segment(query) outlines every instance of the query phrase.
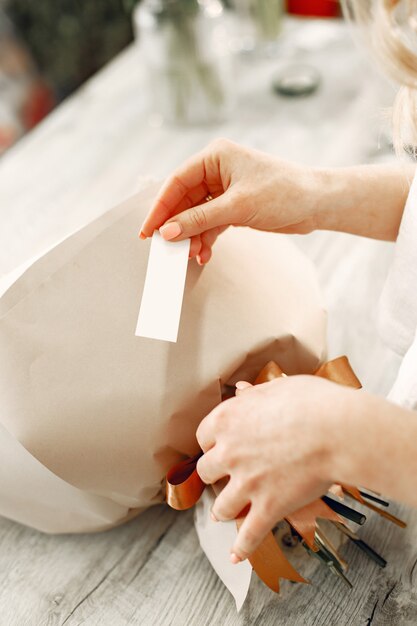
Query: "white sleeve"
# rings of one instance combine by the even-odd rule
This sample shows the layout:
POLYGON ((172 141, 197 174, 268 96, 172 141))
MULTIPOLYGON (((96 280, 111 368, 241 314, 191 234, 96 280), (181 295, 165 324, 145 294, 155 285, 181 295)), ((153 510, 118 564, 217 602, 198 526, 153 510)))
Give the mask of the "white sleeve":
POLYGON ((413 341, 405 355, 402 362, 395 382, 388 396, 388 400, 400 405, 407 409, 417 410, 417 328, 413 341))

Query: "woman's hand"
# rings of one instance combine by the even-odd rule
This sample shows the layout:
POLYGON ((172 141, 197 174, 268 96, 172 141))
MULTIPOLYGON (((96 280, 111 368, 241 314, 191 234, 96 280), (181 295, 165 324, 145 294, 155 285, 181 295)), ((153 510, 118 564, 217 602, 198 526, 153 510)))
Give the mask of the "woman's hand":
POLYGON ((213 505, 213 517, 218 520, 233 520, 249 505, 250 509, 239 531, 232 553, 232 563, 248 557, 278 521, 324 494, 333 483, 363 486, 417 507, 417 425, 416 412, 396 405, 378 396, 339 385, 318 377, 301 375, 282 378, 254 387, 243 382, 237 384, 237 396, 218 405, 201 423, 197 431, 197 439, 204 453, 198 462, 197 470, 204 483, 211 484, 229 479, 213 505))
POLYGON ((241 527, 232 550, 232 561, 237 562, 248 557, 258 546, 277 521, 324 494, 338 477, 333 475, 336 467, 335 458, 340 452, 338 442, 349 447, 349 442, 337 436, 338 424, 343 421, 352 403, 359 399, 359 393, 314 376, 291 376, 254 387, 244 383, 238 383, 237 397, 226 401, 214 409, 201 423, 197 432, 197 440, 205 453, 198 463, 197 470, 204 483, 212 484, 228 476, 230 480, 215 500, 212 513, 214 518, 222 521, 235 519, 248 504, 250 509, 241 527))
POLYGON ((202 265, 210 259, 213 245, 218 235, 229 225, 246 226, 267 231, 294 233, 307 233, 315 228, 315 208, 320 186, 313 170, 290 163, 257 151, 248 149, 226 140, 216 140, 200 153, 191 158, 166 181, 141 228, 141 238, 150 237, 157 228, 165 240, 179 240, 191 237, 190 257, 196 257, 202 265))
POLYGON ((201 152, 191 158, 166 181, 142 226, 140 237, 150 237, 157 228, 165 239, 175 241, 191 237, 190 257, 196 257, 200 264, 207 263, 211 256, 213 244, 220 233, 230 225, 245 226, 274 232, 304 234, 316 229, 335 230, 379 239, 396 240, 401 219, 410 184, 415 171, 415 166, 401 167, 391 165, 325 169, 311 168, 294 164, 255 150, 250 150, 222 138, 213 142, 201 152))

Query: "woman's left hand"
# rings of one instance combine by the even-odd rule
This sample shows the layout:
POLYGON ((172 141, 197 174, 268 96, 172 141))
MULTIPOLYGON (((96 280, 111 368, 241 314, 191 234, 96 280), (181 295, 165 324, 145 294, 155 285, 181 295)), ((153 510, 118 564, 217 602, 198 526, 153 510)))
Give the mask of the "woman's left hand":
POLYGON ((246 383, 238 383, 236 397, 224 402, 214 409, 201 423, 197 431, 197 439, 205 455, 198 461, 197 470, 204 483, 213 484, 226 477, 231 478, 214 502, 212 513, 214 519, 222 521, 235 519, 245 507, 250 506, 232 549, 231 560, 236 563, 250 556, 277 521, 324 494, 339 477, 333 475, 335 458, 343 444, 343 437, 336 437, 340 425, 346 422, 350 407, 359 397, 357 392, 314 376, 301 375, 282 378, 254 387, 246 383))

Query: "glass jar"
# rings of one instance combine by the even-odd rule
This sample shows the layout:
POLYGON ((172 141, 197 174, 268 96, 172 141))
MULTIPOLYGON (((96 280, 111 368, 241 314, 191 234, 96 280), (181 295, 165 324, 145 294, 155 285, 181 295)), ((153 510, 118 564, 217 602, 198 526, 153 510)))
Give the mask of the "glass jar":
POLYGON ((233 105, 232 80, 233 75, 231 51, 229 47, 228 24, 222 3, 218 0, 143 0, 134 11, 134 25, 142 56, 147 65, 148 89, 152 113, 160 114, 165 121, 183 124, 206 124, 223 121, 229 114, 233 105))
POLYGON ((263 53, 272 54, 276 51, 277 45, 277 40, 281 30, 283 11, 283 0, 233 0, 232 4, 236 12, 240 22, 240 50, 249 52, 253 50, 263 53))

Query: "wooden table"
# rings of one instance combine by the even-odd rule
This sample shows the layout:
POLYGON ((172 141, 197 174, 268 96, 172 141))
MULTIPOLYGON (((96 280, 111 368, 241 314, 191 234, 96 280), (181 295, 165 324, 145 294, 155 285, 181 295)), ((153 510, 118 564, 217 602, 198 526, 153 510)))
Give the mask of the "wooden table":
MULTIPOLYGON (((162 178, 190 154, 203 147, 210 139, 221 135, 284 157, 315 165, 339 165, 392 159, 379 117, 381 106, 391 101, 394 90, 377 75, 360 50, 356 50, 342 22, 288 22, 280 59, 241 60, 237 82, 238 104, 232 120, 220 126, 208 128, 178 128, 158 125, 147 115, 143 62, 139 48, 130 47, 54 112, 45 122, 6 154, 0 163, 0 212, 3 242, 0 251, 0 281, 13 264, 26 260, 33 232, 44 232, 43 246, 52 244, 52 230, 63 237, 139 188, 147 176, 162 178), (322 73, 322 86, 314 96, 296 100, 277 97, 270 89, 271 74, 279 65, 291 59, 313 63, 322 73), (19 238, 11 227, 10 211, 19 225, 19 238), (37 217, 29 230, 26 226, 29 214, 37 217)), ((409 521, 405 532, 372 516, 360 533, 386 556, 390 565, 382 571, 349 544, 343 550, 351 564, 350 577, 355 586, 351 592, 306 556, 303 574, 311 578, 312 586, 284 584, 278 597, 254 580, 250 594, 240 614, 199 548, 190 513, 177 513, 159 505, 125 526, 97 535, 47 536, 5 519, 0 520, 0 626, 93 625, 122 626, 126 624, 187 626, 255 624, 260 625, 400 625, 417 623, 417 512, 395 504, 392 508, 409 521)), ((294 239, 316 264, 329 314, 329 356, 347 353, 367 389, 382 394, 389 391, 400 361, 386 349, 377 335, 375 322, 378 298, 391 260, 393 245, 343 235, 318 233, 294 239)))

